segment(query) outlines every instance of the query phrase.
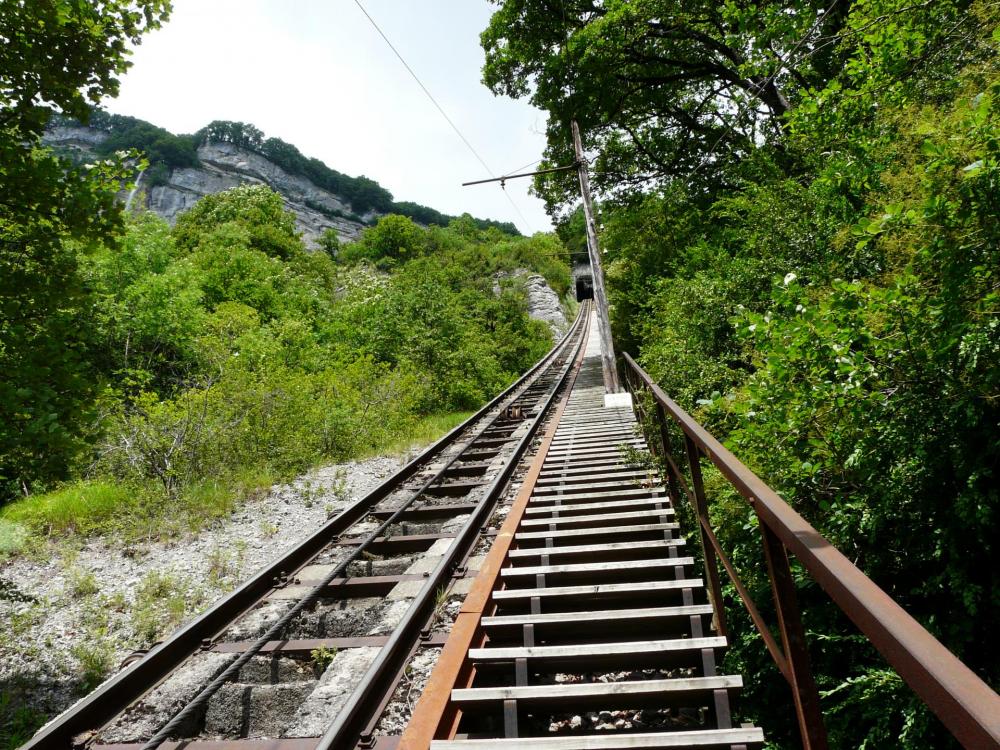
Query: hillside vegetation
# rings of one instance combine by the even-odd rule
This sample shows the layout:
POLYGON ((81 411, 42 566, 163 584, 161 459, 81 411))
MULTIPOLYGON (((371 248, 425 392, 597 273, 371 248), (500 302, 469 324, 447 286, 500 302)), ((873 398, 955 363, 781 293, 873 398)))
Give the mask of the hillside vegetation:
MULTIPOLYGON (((304 156, 295 146, 275 137, 266 137, 260 129, 249 123, 217 120, 210 123, 193 134, 176 135, 158 126, 137 118, 109 113, 99 108, 91 108, 87 114, 85 126, 108 133, 106 138, 95 149, 98 156, 111 157, 120 152, 133 152, 141 155, 148 165, 142 185, 149 187, 166 183, 172 169, 199 166, 198 148, 205 143, 216 142, 229 143, 262 156, 292 175, 304 177, 318 187, 337 196, 350 206, 351 211, 346 213, 335 211, 331 214, 364 224, 372 224, 371 212, 406 216, 424 225, 446 226, 457 217, 444 214, 432 208, 409 201, 394 201, 392 194, 377 182, 365 176, 352 177, 332 169, 319 159, 304 156)), ((496 228, 507 234, 520 236, 514 223, 474 218, 473 222, 479 229, 496 228)), ((50 124, 79 127, 83 124, 76 119, 56 114, 50 124)), ((320 204, 309 204, 312 209, 327 213, 331 212, 320 204)))
MULTIPOLYGON (((876 0, 751 4, 645 0, 566 3, 562 16, 539 0, 506 0, 483 35, 486 81, 498 94, 525 95, 550 113, 548 160, 553 166, 571 160, 568 120, 577 117, 594 156, 594 181, 603 195, 602 224, 616 337, 685 408, 691 410, 848 556, 996 689, 1000 687, 1000 655, 994 634, 1000 617, 1000 285, 1000 79, 997 5, 983 2, 876 0)), ((942 748, 955 746, 939 724, 814 584, 803 575, 798 589, 833 748, 942 748)), ((744 673, 743 716, 762 726, 774 747, 798 747, 790 694, 732 592, 730 669, 744 673)), ((770 602, 755 514, 715 475, 709 477, 714 525, 758 602, 770 602)), ((576 185, 569 179, 548 178, 538 184, 573 235, 576 185)))
POLYGON ((111 532, 127 536, 170 534, 228 511, 235 499, 320 462, 398 449, 432 437, 507 385, 551 346, 550 331, 527 316, 525 295, 515 279, 497 285, 493 274, 524 267, 543 273, 561 294, 569 287, 568 256, 552 236, 520 237, 512 226, 445 216, 405 204, 429 229, 393 211, 391 196, 371 180, 343 176, 246 124, 216 122, 195 136, 177 136, 138 120, 107 115, 93 105, 116 92, 131 48, 170 16, 169 1, 22 4, 0 11, 0 33, 8 42, 0 84, 0 373, 0 557, 27 551, 45 555, 44 537, 111 532), (387 212, 353 247, 329 231, 319 252, 306 252, 279 195, 264 187, 241 187, 205 198, 179 217, 173 229, 152 215, 125 215, 117 197, 143 167, 167 169, 197 164, 197 144, 206 138, 224 139, 268 154, 287 169, 343 192, 358 212, 387 212), (110 133, 95 164, 77 163, 41 145, 54 111, 60 123, 92 123, 110 133))
POLYGON ((236 497, 324 461, 336 461, 396 448, 427 432, 427 419, 474 410, 544 354, 553 342, 546 326, 527 317, 524 289, 509 281, 495 294, 493 274, 523 266, 542 270, 563 294, 569 286, 568 267, 552 237, 512 238, 495 229, 479 230, 472 218, 455 219, 448 228, 421 228, 406 217, 390 215, 334 255, 304 250, 278 194, 258 186, 237 188, 202 199, 172 227, 149 213, 130 218, 118 243, 94 248, 77 247, 69 258, 81 292, 72 309, 73 328, 61 330, 64 357, 48 369, 72 368, 69 389, 49 389, 39 380, 22 386, 24 403, 47 405, 45 437, 36 430, 37 413, 14 413, 2 432, 6 498, 28 491, 28 496, 0 510, 7 553, 29 545, 29 536, 116 530, 128 535, 162 535, 228 511, 236 497), (45 493, 54 482, 75 481, 45 493))

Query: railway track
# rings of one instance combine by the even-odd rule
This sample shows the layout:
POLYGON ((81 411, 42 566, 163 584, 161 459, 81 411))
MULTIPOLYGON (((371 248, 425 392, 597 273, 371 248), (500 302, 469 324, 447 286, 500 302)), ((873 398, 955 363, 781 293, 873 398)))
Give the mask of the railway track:
POLYGON ((593 337, 573 388, 553 420, 494 546, 464 604, 448 641, 400 743, 400 750, 550 750, 705 747, 750 748, 764 743, 760 728, 734 725, 729 701, 742 685, 740 676, 720 674, 717 666, 727 642, 713 631, 713 609, 682 538, 667 491, 644 465, 645 442, 639 435, 631 406, 606 408, 598 342, 593 337))
POLYGON ((520 380, 366 496, 356 502, 190 624, 130 664, 86 698, 42 728, 24 749, 86 747, 96 750, 133 750, 187 746, 234 750, 390 747, 399 740, 380 726, 416 653, 439 649, 446 637, 434 627, 453 588, 460 590, 475 576, 469 556, 490 546, 497 503, 578 362, 590 325, 589 303, 582 304, 580 314, 563 340, 520 380))
POLYGON ((757 749, 765 743, 762 729, 735 721, 732 706, 743 677, 719 672, 726 639, 719 567, 720 561, 791 692, 804 747, 828 747, 787 557, 793 554, 966 747, 1000 747, 999 697, 681 409, 626 355, 634 383, 652 398, 657 458, 666 469, 670 492, 659 480, 630 404, 612 408, 605 404, 600 348, 588 302, 566 337, 523 378, 468 420, 197 619, 133 663, 38 733, 24 748, 250 750, 609 750, 685 748, 757 749), (712 531, 700 467, 707 458, 756 511, 782 640, 779 644, 712 531), (671 501, 684 493, 694 511, 705 570, 688 553, 671 501), (667 415, 684 434, 689 471, 681 469, 669 449, 667 415))

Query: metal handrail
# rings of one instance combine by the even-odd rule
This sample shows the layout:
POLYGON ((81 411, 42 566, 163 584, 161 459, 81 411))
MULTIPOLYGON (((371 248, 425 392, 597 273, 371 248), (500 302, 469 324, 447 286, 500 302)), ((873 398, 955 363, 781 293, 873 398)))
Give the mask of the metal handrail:
MULTIPOLYGON (((891 666, 937 716, 952 735, 967 748, 1000 748, 1000 696, 994 691, 849 560, 775 492, 671 399, 628 354, 624 354, 628 386, 635 393, 639 386, 650 393, 657 406, 657 419, 668 478, 672 488, 683 487, 698 517, 710 594, 717 611, 722 613, 721 590, 716 557, 723 563, 778 667, 791 686, 804 747, 814 750, 828 747, 819 702, 819 696, 812 675, 788 560, 789 552, 871 642, 891 666), (707 457, 754 509, 759 520, 782 644, 781 652, 710 526, 701 474, 701 456, 707 457), (683 430, 692 481, 689 486, 669 450, 667 415, 683 430)), ((724 635, 724 623, 717 623, 724 635)))

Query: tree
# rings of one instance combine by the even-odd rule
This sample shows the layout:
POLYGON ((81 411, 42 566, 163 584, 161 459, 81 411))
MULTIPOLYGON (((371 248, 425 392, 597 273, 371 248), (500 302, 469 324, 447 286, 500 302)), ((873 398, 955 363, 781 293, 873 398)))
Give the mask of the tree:
POLYGON ((381 218, 375 226, 364 231, 358 241, 345 249, 343 256, 348 261, 364 258, 375 263, 377 267, 386 269, 420 255, 427 249, 427 237, 422 229, 407 217, 391 214, 381 218))
POLYGON ((239 147, 254 151, 261 152, 265 144, 264 135, 260 129, 253 125, 248 123, 228 121, 213 121, 203 128, 198 134, 203 142, 213 141, 231 143, 239 147))
POLYGON ((40 0, 32 3, 4 3, 0 8, 0 29, 4 42, 0 51, 0 128, 14 128, 23 137, 39 135, 47 122, 52 106, 73 117, 85 121, 89 113, 89 104, 97 104, 104 96, 117 96, 119 84, 117 77, 128 69, 128 45, 140 43, 143 34, 158 27, 168 17, 171 7, 169 0, 108 0, 98 3, 82 3, 69 0, 40 0))
POLYGON ((336 230, 332 228, 328 228, 322 234, 317 241, 320 248, 332 259, 336 260, 340 252, 341 247, 341 243, 339 235, 336 230))
POLYGON ((808 64, 780 66, 779 62, 801 38, 834 32, 841 19, 834 17, 815 23, 825 1, 799 0, 793 3, 737 5, 694 0, 678 3, 665 0, 507 0, 492 19, 481 40, 486 53, 485 82, 495 93, 518 97, 530 94, 533 105, 549 112, 549 161, 569 164, 573 159, 567 131, 570 119, 577 118, 587 135, 588 145, 601 153, 597 172, 613 171, 597 187, 641 185, 650 179, 686 172, 702 161, 717 141, 743 145, 753 138, 774 138, 780 132, 783 115, 793 106, 787 89, 793 81, 805 83, 818 77, 808 64), (742 106, 740 118, 733 115, 742 106))
POLYGON ((91 104, 118 91, 118 76, 127 69, 128 44, 138 44, 143 34, 159 26, 171 9, 165 0, 108 1, 96 3, 45 0, 31 3, 0 4, 0 155, 0 396, 0 500, 35 483, 63 477, 78 444, 85 413, 96 389, 86 359, 86 338, 75 319, 86 306, 86 294, 76 267, 75 250, 113 241, 120 228, 120 211, 113 199, 126 172, 114 160, 78 169, 40 147, 40 137, 53 109, 85 121, 91 104))
POLYGON ((193 251, 201 239, 209 230, 228 224, 236 224, 249 234, 251 247, 270 256, 287 260, 302 252, 293 214, 286 210, 281 196, 266 186, 260 185, 242 185, 223 192, 208 195, 178 217, 174 230, 174 237, 179 247, 193 251))
MULTIPOLYGON (((780 3, 722 3, 700 0, 503 0, 480 39, 486 54, 484 81, 495 94, 530 98, 534 105, 549 113, 547 161, 552 165, 572 163, 574 158, 569 136, 569 120, 578 119, 590 150, 596 153, 594 189, 605 196, 632 195, 677 178, 712 184, 720 182, 721 172, 765 143, 784 150, 790 113, 802 98, 843 74, 848 56, 840 44, 845 40, 854 43, 887 27, 884 19, 917 18, 924 43, 916 59, 910 60, 910 44, 892 52, 900 64, 912 69, 931 62, 961 2, 915 4, 901 0, 875 0, 863 3, 793 0, 780 3), (862 7, 873 20, 868 28, 848 29, 844 25, 853 6, 862 7)), ((537 178, 551 206, 569 202, 576 190, 573 173, 537 178)), ((794 158, 780 166, 790 175, 796 169, 794 158)))

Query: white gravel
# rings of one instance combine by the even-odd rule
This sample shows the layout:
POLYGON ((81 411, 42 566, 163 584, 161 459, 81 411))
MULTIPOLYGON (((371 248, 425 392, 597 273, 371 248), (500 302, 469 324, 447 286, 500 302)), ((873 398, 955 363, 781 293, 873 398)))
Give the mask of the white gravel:
POLYGON ((81 548, 53 546, 32 558, 19 558, 0 565, 0 686, 12 693, 15 702, 49 715, 65 709, 83 693, 87 664, 102 664, 115 671, 123 659, 136 648, 147 645, 143 624, 172 621, 177 628, 277 556, 313 532, 331 516, 382 482, 408 460, 408 456, 382 457, 320 468, 242 504, 228 517, 203 530, 179 539, 124 549, 112 539, 92 539, 81 548), (145 588, 148 594, 137 602, 137 591, 145 588))

